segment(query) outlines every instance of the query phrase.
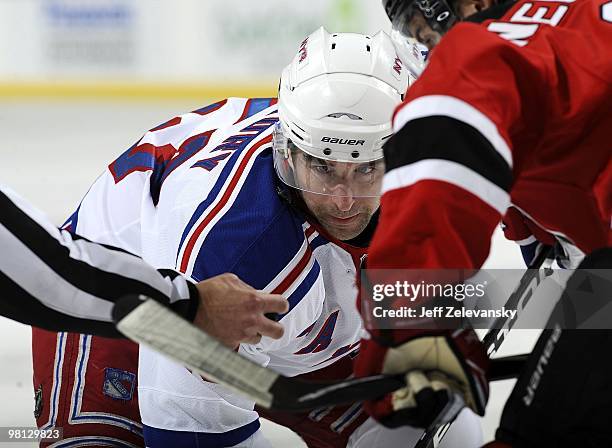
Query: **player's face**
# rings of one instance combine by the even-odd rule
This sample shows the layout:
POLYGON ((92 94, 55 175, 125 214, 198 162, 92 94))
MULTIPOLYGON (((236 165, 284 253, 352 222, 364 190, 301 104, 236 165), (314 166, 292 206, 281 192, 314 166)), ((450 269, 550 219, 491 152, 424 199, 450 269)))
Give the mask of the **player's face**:
POLYGON ((399 11, 396 15, 393 22, 393 29, 405 38, 414 38, 431 50, 439 43, 443 34, 451 28, 457 21, 461 20, 489 7, 493 4, 493 0, 448 0, 444 2, 440 0, 416 0, 406 3, 404 9, 399 11))
POLYGON ((349 240, 356 237, 364 231, 372 216, 376 211, 380 204, 380 198, 352 198, 344 196, 329 196, 301 191, 301 195, 309 210, 320 223, 331 235, 339 240, 344 241, 349 240))
POLYGON ((379 195, 384 168, 381 162, 355 163, 332 162, 305 156, 302 152, 295 160, 295 173, 297 182, 303 186, 314 182, 327 183, 326 194, 313 193, 311 188, 304 188, 301 192, 303 199, 309 210, 312 214, 332 236, 340 240, 349 240, 359 235, 365 229, 380 203, 379 195), (370 196, 360 196, 354 192, 363 188, 365 182, 369 183, 369 190, 370 196))
POLYGON ((407 24, 407 28, 409 35, 414 37, 422 44, 426 46, 431 51, 439 42, 442 36, 437 32, 432 29, 424 17, 420 14, 414 14, 411 19, 407 24))
POLYGON ((408 40, 415 39, 422 44, 431 50, 438 44, 441 39, 442 35, 456 20, 456 16, 453 12, 450 5, 449 0, 412 0, 401 3, 399 10, 395 14, 392 23, 393 30, 392 35, 394 40, 401 45, 404 40, 408 40))

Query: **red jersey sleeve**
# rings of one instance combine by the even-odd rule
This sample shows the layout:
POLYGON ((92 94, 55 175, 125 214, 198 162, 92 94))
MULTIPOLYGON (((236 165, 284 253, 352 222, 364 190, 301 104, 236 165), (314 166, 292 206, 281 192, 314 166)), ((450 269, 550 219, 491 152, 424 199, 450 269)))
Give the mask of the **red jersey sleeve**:
POLYGON ((457 24, 433 51, 428 67, 407 93, 406 99, 394 115, 394 136, 385 147, 386 172, 383 184, 380 224, 370 247, 368 268, 479 268, 488 255, 492 232, 511 201, 532 213, 544 227, 569 237, 586 251, 603 242, 600 217, 592 203, 592 188, 611 154, 598 138, 609 125, 605 122, 610 104, 611 84, 591 69, 596 66, 600 74, 612 73, 612 53, 601 46, 606 42, 588 37, 589 33, 579 32, 587 23, 612 36, 612 24, 601 19, 599 11, 607 4, 602 0, 587 0, 567 6, 562 2, 519 1, 499 20, 457 24), (585 54, 591 58, 590 63, 579 59, 585 54), (589 215, 578 222, 576 215, 589 215))
MULTIPOLYGON (((514 80, 510 46, 475 24, 461 24, 446 37, 434 51, 430 64, 422 76, 409 91, 405 103, 398 108, 394 117, 395 135, 385 147, 387 171, 384 181, 380 224, 370 249, 369 268, 469 268, 480 267, 488 255, 491 235, 510 201, 513 159, 510 137, 512 126, 522 114, 521 93, 508 85, 514 80), (482 44, 467 49, 458 44, 467 40, 456 34, 469 33, 468 41, 477 35, 482 44), (490 101, 491 95, 496 95, 498 100, 490 101), (462 69, 456 69, 460 60, 462 69)), ((532 85, 543 82, 546 77, 537 70, 532 85)))

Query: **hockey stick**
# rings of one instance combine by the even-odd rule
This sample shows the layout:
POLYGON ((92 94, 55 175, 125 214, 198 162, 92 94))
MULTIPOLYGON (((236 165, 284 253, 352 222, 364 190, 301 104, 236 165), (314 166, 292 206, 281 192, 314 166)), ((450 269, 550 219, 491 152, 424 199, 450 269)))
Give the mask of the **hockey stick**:
MULTIPOLYGON (((548 267, 540 269, 553 253, 553 246, 544 246, 530 264, 504 306, 517 311, 513 318, 501 317, 496 320, 483 339, 488 356, 494 354, 501 346, 510 330, 514 325, 535 290, 545 278, 553 274, 553 270, 548 267)), ((453 393, 447 406, 429 426, 414 448, 437 448, 450 427, 466 405, 459 394, 453 393)), ((512 357, 502 358, 492 361, 491 371, 489 373, 489 378, 507 379, 516 377, 521 371, 529 355, 519 355, 512 357)))
MULTIPOLYGON (((323 406, 358 402, 379 397, 406 386, 403 375, 377 375, 369 377, 319 382, 307 381, 296 378, 286 377, 253 362, 221 344, 216 340, 156 301, 142 296, 125 296, 113 308, 113 316, 119 330, 132 340, 150 347, 196 372, 249 396, 260 405, 268 409, 287 411, 304 411, 323 406)), ((491 380, 507 378, 516 360, 494 360, 491 380)))
POLYGON ((354 378, 341 381, 311 382, 283 376, 255 363, 223 345, 213 338, 156 301, 143 296, 126 296, 117 302, 113 310, 113 317, 119 331, 138 343, 147 345, 155 350, 195 371, 248 396, 261 406, 268 409, 291 411, 307 410, 322 406, 372 399, 394 391, 405 386, 403 375, 378 375, 365 378, 354 378))
POLYGON ((491 381, 497 381, 516 378, 520 373, 525 365, 529 355, 527 354, 521 354, 519 355, 509 356, 500 358, 492 359, 488 375, 488 379, 491 381))
POLYGON ((488 356, 494 354, 501 346, 510 330, 514 325, 535 290, 544 279, 553 274, 553 270, 549 267, 541 268, 545 262, 553 253, 553 246, 544 246, 528 267, 528 270, 524 273, 517 286, 506 302, 505 307, 517 311, 514 317, 500 317, 493 323, 492 328, 485 336, 483 340, 488 356))
MULTIPOLYGON (((461 412, 466 406, 462 396, 457 393, 453 393, 447 405, 438 416, 436 420, 432 422, 414 448, 435 448, 439 446, 442 440, 453 423, 461 412)), ((488 375, 490 381, 516 378, 523 368, 529 355, 517 355, 492 360, 490 369, 488 375)))

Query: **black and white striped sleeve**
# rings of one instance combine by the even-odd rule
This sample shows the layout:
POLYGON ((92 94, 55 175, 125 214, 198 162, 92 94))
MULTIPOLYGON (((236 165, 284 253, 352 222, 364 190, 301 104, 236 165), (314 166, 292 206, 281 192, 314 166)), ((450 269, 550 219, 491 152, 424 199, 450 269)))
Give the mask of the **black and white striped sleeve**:
POLYGON ((156 270, 141 259, 120 249, 95 243, 57 228, 40 212, 27 204, 13 192, 0 186, 0 315, 31 325, 55 331, 69 331, 111 337, 122 337, 112 322, 111 311, 115 301, 126 294, 144 294, 168 305, 187 319, 193 320, 197 309, 198 295, 195 286, 176 272, 169 270, 156 270))

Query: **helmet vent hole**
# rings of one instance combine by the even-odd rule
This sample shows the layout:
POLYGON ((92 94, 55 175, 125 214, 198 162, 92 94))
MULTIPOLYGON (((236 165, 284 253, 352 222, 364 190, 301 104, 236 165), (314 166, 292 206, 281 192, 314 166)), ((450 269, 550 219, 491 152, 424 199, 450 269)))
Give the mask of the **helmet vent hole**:
POLYGON ((403 93, 399 96, 401 97, 401 101, 404 101, 404 96, 405 96, 403 93))
POLYGON ((336 43, 332 43, 331 48, 333 51, 335 49, 336 45, 336 43))
POLYGON ((371 50, 370 45, 367 45, 366 48, 367 52, 370 52, 371 50))
POLYGON ((327 156, 331 155, 332 151, 330 148, 326 148, 323 150, 323 154, 327 156))
POLYGON ((358 151, 353 151, 351 154, 352 157, 354 158, 358 158, 360 154, 358 151))

